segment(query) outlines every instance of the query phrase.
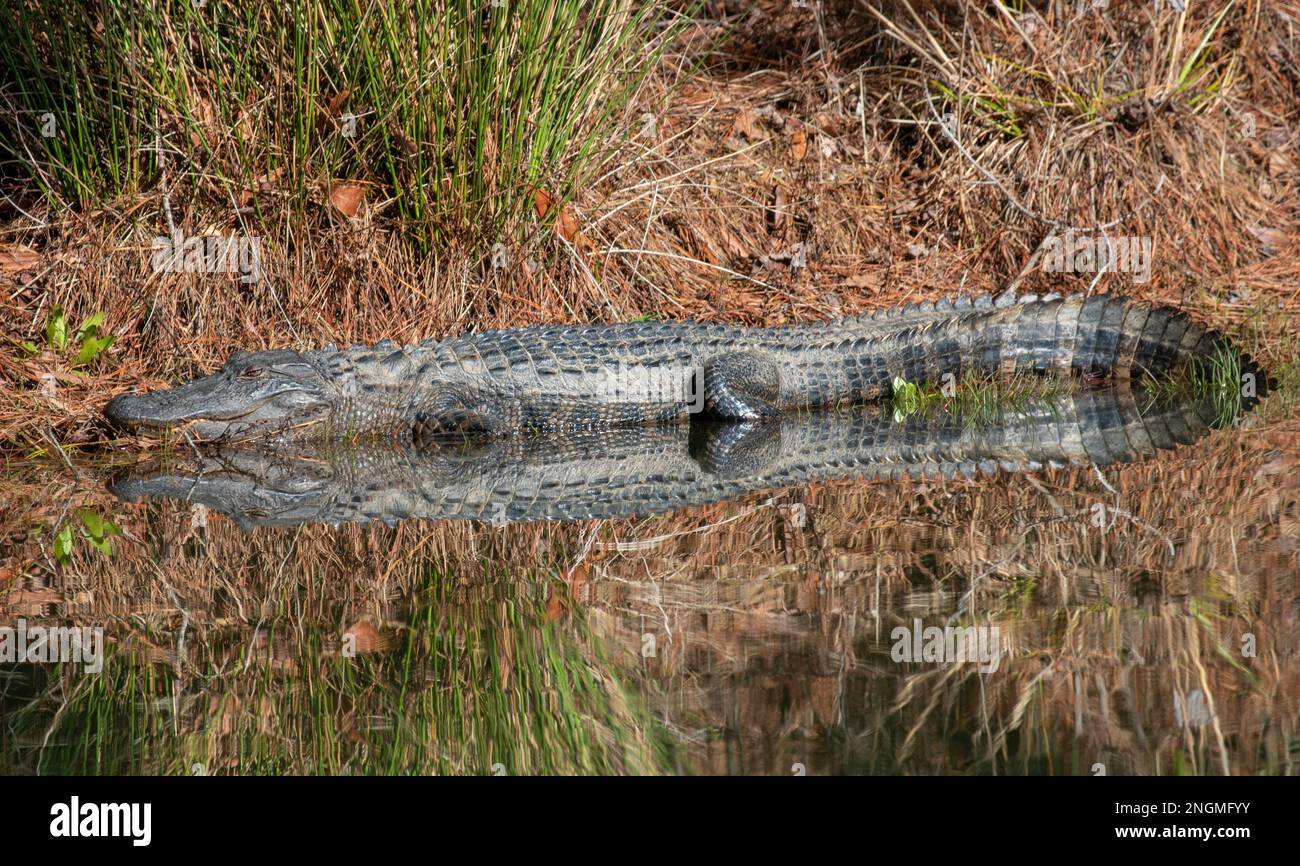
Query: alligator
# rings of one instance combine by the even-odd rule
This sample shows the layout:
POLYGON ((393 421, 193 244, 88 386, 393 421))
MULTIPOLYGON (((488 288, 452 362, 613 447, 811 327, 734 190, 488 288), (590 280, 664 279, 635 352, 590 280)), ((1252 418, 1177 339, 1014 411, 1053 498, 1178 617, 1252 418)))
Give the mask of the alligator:
POLYGON ((898 419, 888 407, 873 404, 751 421, 583 430, 529 436, 465 438, 424 442, 341 443, 304 440, 267 447, 265 443, 226 444, 151 459, 118 472, 107 485, 120 499, 171 498, 203 504, 234 519, 241 527, 380 521, 390 524, 406 518, 465 519, 495 524, 530 521, 564 521, 645 515, 733 499, 748 493, 838 478, 948 477, 1130 462, 1196 440, 1235 417, 1209 397, 1187 402, 1158 401, 1123 383, 1113 388, 1073 392, 981 418, 927 409, 898 419))
MULTIPOLYGON (((602 429, 673 420, 696 414, 724 420, 757 420, 799 410, 858 404, 889 395, 896 376, 913 383, 950 382, 971 373, 1006 379, 1025 374, 1072 376, 1087 383, 1176 375, 1231 348, 1225 338, 1177 311, 1108 295, 1006 294, 911 305, 833 322, 765 328, 686 322, 529 326, 398 347, 391 342, 307 351, 280 349, 234 355, 222 370, 166 391, 119 395, 105 408, 108 419, 121 426, 185 427, 202 440, 389 438, 418 441, 444 434, 497 434, 523 431, 602 429)), ((1235 354, 1245 372, 1267 382, 1248 356, 1235 354)))

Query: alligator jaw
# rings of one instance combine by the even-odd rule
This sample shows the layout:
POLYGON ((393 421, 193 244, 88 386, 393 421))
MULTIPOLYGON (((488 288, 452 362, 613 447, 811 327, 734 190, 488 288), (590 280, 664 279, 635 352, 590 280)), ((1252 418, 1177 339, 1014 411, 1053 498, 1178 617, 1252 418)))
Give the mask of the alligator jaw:
POLYGON ((180 388, 143 395, 122 395, 111 401, 104 413, 116 425, 128 428, 184 429, 202 441, 228 441, 288 431, 292 428, 307 427, 328 414, 328 405, 305 394, 287 391, 237 407, 189 399, 193 394, 179 394, 205 382, 200 380, 180 388))
POLYGON ((328 417, 330 406, 326 386, 319 371, 307 356, 288 349, 236 355, 222 370, 178 387, 152 393, 120 395, 111 401, 104 412, 114 425, 130 428, 144 427, 171 428, 188 425, 190 431, 207 440, 274 434, 291 428, 312 426, 328 417))
POLYGON ((113 399, 105 409, 105 416, 116 425, 126 427, 175 427, 194 420, 228 421, 247 416, 259 407, 246 402, 238 403, 221 399, 220 379, 225 378, 218 375, 203 377, 183 386, 147 394, 123 394, 113 399))

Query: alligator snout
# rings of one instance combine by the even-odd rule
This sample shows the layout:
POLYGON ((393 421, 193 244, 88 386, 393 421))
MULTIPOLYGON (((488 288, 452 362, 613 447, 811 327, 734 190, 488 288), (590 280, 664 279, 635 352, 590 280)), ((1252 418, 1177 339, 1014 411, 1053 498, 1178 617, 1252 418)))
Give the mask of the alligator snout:
POLYGON ((249 411, 253 407, 245 404, 225 405, 234 402, 214 399, 212 394, 200 394, 204 380, 199 380, 191 385, 147 394, 123 394, 113 399, 105 409, 105 416, 115 425, 127 427, 168 427, 180 425, 195 419, 229 419, 249 411))
POLYGON ((122 394, 110 401, 105 410, 105 416, 113 425, 121 427, 131 427, 145 425, 165 425, 169 423, 179 423, 175 420, 163 419, 157 411, 157 400, 150 400, 150 395, 130 394, 122 394))

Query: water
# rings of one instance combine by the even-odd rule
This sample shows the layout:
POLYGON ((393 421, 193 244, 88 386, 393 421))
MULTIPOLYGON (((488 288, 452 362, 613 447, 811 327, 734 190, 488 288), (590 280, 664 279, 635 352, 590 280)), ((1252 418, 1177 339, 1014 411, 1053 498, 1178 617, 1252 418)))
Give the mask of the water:
POLYGON ((134 464, 35 468, 14 483, 16 506, 5 518, 12 575, 0 579, 1 623, 102 628, 103 672, 82 663, 2 664, 0 771, 15 773, 708 773, 1205 774, 1294 773, 1300 752, 1300 640, 1297 619, 1300 494, 1295 422, 1224 418, 1213 406, 1159 403, 1106 393, 1034 403, 974 418, 864 410, 764 427, 672 430, 404 449, 176 452, 134 464), (67 564, 59 564, 58 530, 73 527, 67 564))

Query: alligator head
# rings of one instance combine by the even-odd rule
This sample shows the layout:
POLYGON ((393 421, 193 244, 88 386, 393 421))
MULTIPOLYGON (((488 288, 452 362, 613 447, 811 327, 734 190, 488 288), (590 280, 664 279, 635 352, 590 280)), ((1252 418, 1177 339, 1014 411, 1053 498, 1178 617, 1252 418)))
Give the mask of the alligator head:
POLYGON ((186 425, 204 440, 231 440, 272 434, 321 422, 329 416, 334 388, 310 355, 289 349, 236 354, 220 371, 174 388, 153 393, 120 395, 111 401, 104 412, 110 421, 121 426, 177 427, 186 425))

